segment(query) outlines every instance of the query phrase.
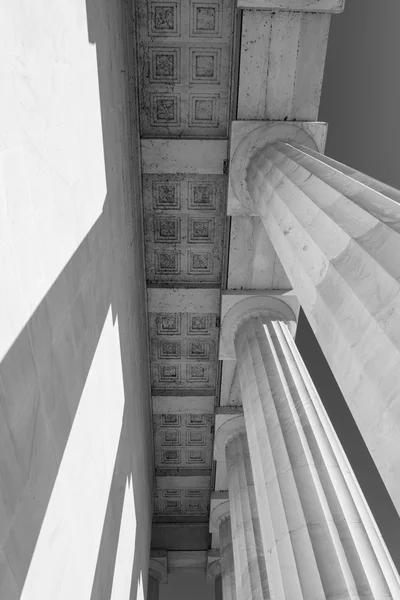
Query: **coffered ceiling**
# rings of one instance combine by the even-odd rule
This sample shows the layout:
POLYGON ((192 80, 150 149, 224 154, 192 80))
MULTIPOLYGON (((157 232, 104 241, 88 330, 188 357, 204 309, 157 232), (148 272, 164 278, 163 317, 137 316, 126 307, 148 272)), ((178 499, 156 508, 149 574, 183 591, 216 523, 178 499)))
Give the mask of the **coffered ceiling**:
POLYGON ((153 524, 158 529, 152 541, 170 549, 182 549, 171 534, 171 524, 202 524, 201 549, 208 547, 208 524, 213 462, 213 417, 218 381, 218 351, 220 294, 223 263, 222 259, 226 205, 227 176, 224 172, 224 161, 227 157, 227 143, 219 141, 228 137, 231 54, 232 50, 232 3, 228 0, 142 0, 139 9, 140 85, 140 115, 143 157, 142 187, 144 215, 146 275, 147 275, 154 446, 156 481, 153 524), (156 140, 166 140, 164 146, 156 140))
MULTIPOLYGON (((212 454, 215 406, 241 407, 240 391, 233 361, 226 361, 219 369, 218 352, 222 283, 228 294, 248 290, 288 290, 290 285, 263 227, 257 217, 232 216, 226 228, 228 136, 232 120, 315 121, 317 117, 330 19, 330 14, 273 10, 244 10, 239 12, 238 66, 233 66, 236 8, 230 0, 140 0, 138 8, 139 74, 142 174, 151 371, 155 473, 155 489, 152 546, 172 550, 206 550, 209 546, 208 522, 211 489, 226 490, 226 474, 219 462, 214 478, 212 454)), ((219 544, 214 533, 212 543, 219 544)))
POLYGON ((142 136, 155 137, 193 137, 210 138, 227 137, 230 69, 232 8, 229 0, 143 0, 140 4, 141 117, 142 136))

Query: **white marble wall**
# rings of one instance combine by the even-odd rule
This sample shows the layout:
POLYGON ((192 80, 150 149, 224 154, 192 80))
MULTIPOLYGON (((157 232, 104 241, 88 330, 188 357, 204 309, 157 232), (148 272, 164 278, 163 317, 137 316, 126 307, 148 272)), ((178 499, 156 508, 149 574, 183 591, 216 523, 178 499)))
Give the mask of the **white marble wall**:
POLYGON ((124 47, 121 35, 128 20, 117 3, 75 0, 65 3, 19 0, 0 5, 2 93, 0 99, 0 159, 1 171, 0 208, 0 457, 0 597, 5 599, 128 598, 131 584, 142 599, 146 585, 151 513, 151 448, 147 362, 142 259, 141 223, 136 172, 130 173, 133 131, 126 124, 136 119, 126 113, 127 94, 124 47))

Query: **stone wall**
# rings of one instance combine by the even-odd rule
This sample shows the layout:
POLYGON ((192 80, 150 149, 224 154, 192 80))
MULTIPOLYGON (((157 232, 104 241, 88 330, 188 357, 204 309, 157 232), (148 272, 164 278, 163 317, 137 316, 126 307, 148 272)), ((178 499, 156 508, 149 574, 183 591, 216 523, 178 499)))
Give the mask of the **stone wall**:
POLYGON ((143 598, 146 585, 151 526, 152 462, 147 339, 135 95, 134 58, 133 21, 128 2, 71 0, 67 2, 17 0, 2 4, 0 26, 2 73, 0 148, 1 177, 0 208, 0 598, 15 599, 128 598, 132 582, 132 597, 143 598))

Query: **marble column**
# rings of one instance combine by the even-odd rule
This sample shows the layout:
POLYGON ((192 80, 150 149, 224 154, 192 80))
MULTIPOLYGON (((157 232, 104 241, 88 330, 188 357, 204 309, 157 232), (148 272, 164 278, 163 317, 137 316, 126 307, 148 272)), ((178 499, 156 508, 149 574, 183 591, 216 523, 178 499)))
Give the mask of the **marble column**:
POLYGON ((236 416, 228 421, 217 430, 215 438, 216 446, 225 446, 225 452, 231 521, 231 527, 234 563, 236 590, 237 599, 256 600, 264 600, 270 597, 269 593, 264 552, 261 536, 259 515, 255 499, 255 489, 246 434, 244 427, 243 417, 236 416))
POLYGON ((148 583, 147 600, 159 600, 159 582, 157 578, 149 574, 148 581, 148 583))
POLYGON ((214 583, 214 592, 215 600, 223 600, 222 589, 222 574, 221 563, 219 555, 219 552, 212 550, 208 552, 207 563, 207 583, 214 583))
POLYGON ((246 181, 253 213, 260 216, 277 254, 295 291, 396 507, 400 511, 400 372, 400 192, 376 180, 295 142, 275 141, 257 149, 248 161, 246 181))
MULTIPOLYGON (((253 475, 249 486, 254 492, 256 506, 253 510, 259 517, 261 543, 266 559, 266 566, 271 596, 274 600, 354 599, 400 598, 399 578, 349 465, 295 345, 286 323, 272 317, 264 323, 259 316, 242 321, 236 334, 235 345, 247 437, 253 475)), ((247 456, 244 439, 236 438, 227 446, 230 465, 246 464, 242 457, 247 456)), ((242 522, 247 522, 243 513, 242 522)))
POLYGON ((168 579, 168 570, 167 566, 168 558, 167 550, 151 550, 149 564, 148 579, 147 600, 159 600, 159 583, 167 583, 168 579))
MULTIPOLYGON (((218 505, 216 509, 211 514, 211 519, 214 525, 219 530, 220 552, 221 591, 223 600, 237 600, 234 564, 234 560, 232 538, 230 510, 228 501, 218 505)), ((216 598, 218 597, 216 588, 216 598)))

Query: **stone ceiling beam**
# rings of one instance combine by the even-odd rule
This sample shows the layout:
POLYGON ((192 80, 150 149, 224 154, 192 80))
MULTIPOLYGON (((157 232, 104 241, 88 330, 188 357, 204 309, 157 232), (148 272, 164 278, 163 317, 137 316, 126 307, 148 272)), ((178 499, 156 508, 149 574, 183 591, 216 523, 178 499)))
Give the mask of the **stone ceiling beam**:
POLYGON ((262 10, 279 11, 290 11, 311 12, 315 13, 318 12, 339 13, 344 10, 345 0, 238 0, 238 8, 244 9, 249 8, 254 8, 262 10))

